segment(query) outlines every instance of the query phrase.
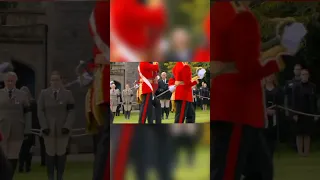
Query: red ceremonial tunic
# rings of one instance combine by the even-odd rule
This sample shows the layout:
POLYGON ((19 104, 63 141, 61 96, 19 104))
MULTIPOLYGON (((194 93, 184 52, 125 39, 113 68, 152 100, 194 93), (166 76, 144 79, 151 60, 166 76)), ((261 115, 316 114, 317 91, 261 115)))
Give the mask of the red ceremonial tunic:
POLYGON ((141 62, 139 63, 140 71, 139 73, 140 77, 140 81, 142 81, 142 86, 141 84, 142 89, 140 90, 142 90, 141 94, 145 94, 152 93, 155 87, 154 82, 155 77, 156 75, 159 71, 159 65, 157 64, 152 64, 148 62, 141 62), (153 89, 150 88, 142 77, 141 74, 149 81, 153 89))
POLYGON ((197 83, 196 81, 192 81, 192 71, 190 65, 189 65, 186 63, 181 62, 177 62, 174 68, 175 68, 175 75, 174 73, 175 79, 175 84, 177 85, 176 89, 175 94, 175 100, 181 100, 191 102, 193 102, 192 86, 196 85, 197 83), (179 86, 178 84, 182 83, 179 86))
MULTIPOLYGON (((210 60, 210 45, 206 47, 204 47, 198 48, 195 53, 194 60, 194 62, 209 62, 210 60)), ((210 41, 210 12, 206 18, 205 17, 204 26, 204 31, 206 35, 207 42, 209 43, 210 41)))
POLYGON ((273 59, 267 62, 261 63, 260 58, 260 34, 259 25, 255 17, 250 11, 246 10, 242 12, 237 12, 231 2, 215 2, 211 9, 211 30, 214 32, 210 42, 211 48, 211 54, 212 66, 216 60, 224 63, 231 62, 235 62, 238 73, 226 73, 212 79, 211 96, 211 112, 210 117, 212 121, 229 121, 229 122, 245 124, 255 127, 264 127, 265 113, 264 93, 262 83, 262 78, 271 74, 279 71, 278 63, 273 59))
POLYGON ((138 0, 114 0, 111 4, 111 32, 113 37, 115 38, 111 38, 111 42, 112 50, 117 52, 110 52, 112 53, 116 53, 115 58, 111 61, 133 61, 130 59, 125 59, 122 53, 124 53, 123 50, 119 50, 119 44, 123 47, 125 46, 134 56, 138 57, 139 61, 145 60, 141 54, 146 53, 145 51, 150 49, 155 43, 157 43, 165 27, 166 23, 166 13, 164 5, 160 5, 159 7, 148 7, 148 5, 141 4, 138 0), (115 41, 116 37, 117 41, 115 41))
MULTIPOLYGON (((102 41, 105 45, 109 47, 110 45, 110 33, 109 35, 110 29, 110 2, 108 1, 97 1, 96 5, 93 11, 94 22, 90 22, 90 31, 93 37, 95 36, 99 36, 102 41), (93 30, 93 26, 95 26, 96 31, 96 35, 93 30)), ((108 65, 101 65, 102 67, 101 73, 102 73, 101 81, 101 87, 100 87, 103 94, 103 101, 107 103, 108 102, 110 101, 108 89, 110 80, 109 73, 110 75, 110 66, 108 65)), ((94 46, 94 50, 93 48, 94 58, 98 55, 103 53, 95 43, 94 46)), ((97 92, 93 86, 92 87, 93 91, 91 92, 97 92)), ((95 97, 92 93, 91 98, 95 97)))
MULTIPOLYGON (((97 1, 94 11, 93 10, 94 16, 96 29, 98 34, 103 42, 109 46, 110 44, 110 33, 109 35, 110 29, 110 2, 108 1, 97 1)), ((94 55, 101 54, 101 52, 95 44, 94 47, 94 55)), ((92 29, 91 25, 90 27, 90 30, 93 35, 92 29)))
POLYGON ((195 53, 194 60, 194 62, 210 62, 210 47, 200 47, 202 48, 198 48, 195 53))

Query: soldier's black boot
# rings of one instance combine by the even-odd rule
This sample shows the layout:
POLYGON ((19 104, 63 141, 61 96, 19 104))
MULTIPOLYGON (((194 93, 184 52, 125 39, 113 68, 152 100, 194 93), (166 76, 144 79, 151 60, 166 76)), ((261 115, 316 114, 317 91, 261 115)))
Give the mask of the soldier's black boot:
POLYGON ((44 162, 46 162, 47 172, 48 180, 54 180, 55 164, 55 158, 56 160, 55 156, 51 156, 47 155, 46 157, 46 161, 44 162))
POLYGON ((164 112, 166 115, 166 119, 168 119, 169 113, 169 108, 164 107, 166 108, 164 108, 164 112))
POLYGON ((26 160, 25 164, 25 168, 26 172, 30 172, 31 171, 31 167, 32 155, 33 157, 32 153, 29 153, 29 154, 26 160))
POLYGON ((128 111, 128 121, 130 119, 131 111, 128 111))
POLYGON ((124 112, 125 116, 125 119, 128 119, 128 111, 126 111, 124 112))
POLYGON ((57 156, 56 166, 57 172, 57 180, 63 180, 64 170, 65 172, 66 159, 66 155, 61 155, 63 156, 57 156))
POLYGON ((161 118, 163 121, 164 118, 165 108, 161 108, 161 118))

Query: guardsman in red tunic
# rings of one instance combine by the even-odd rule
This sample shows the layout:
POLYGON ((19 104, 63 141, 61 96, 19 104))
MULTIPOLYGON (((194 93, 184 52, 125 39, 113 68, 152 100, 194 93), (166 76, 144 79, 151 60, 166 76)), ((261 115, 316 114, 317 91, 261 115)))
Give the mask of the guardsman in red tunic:
POLYGON ((184 123, 186 119, 187 124, 188 123, 195 123, 195 112, 192 104, 193 102, 192 86, 198 84, 198 81, 192 78, 192 71, 190 65, 187 64, 189 63, 181 62, 177 62, 174 68, 175 68, 175 83, 176 87, 175 92, 175 100, 176 108, 175 123, 184 123))
POLYGON ((155 74, 158 74, 159 70, 159 66, 158 63, 148 62, 140 62, 140 63, 138 67, 138 71, 141 81, 142 81, 141 86, 141 97, 142 99, 140 109, 139 119, 139 123, 144 124, 145 124, 146 119, 148 118, 148 123, 151 124, 153 123, 153 107, 152 102, 154 97, 155 79, 155 74))
POLYGON ((150 61, 150 59, 153 59, 151 55, 150 48, 156 46, 155 44, 160 43, 160 37, 165 27, 167 18, 166 15, 164 0, 150 0, 146 3, 140 0, 112 0, 111 3, 111 17, 110 21, 111 27, 110 31, 111 49, 111 62, 131 62, 150 61))
MULTIPOLYGON (((109 163, 110 122, 113 118, 110 112, 110 108, 109 103, 110 101, 108 89, 109 91, 110 57, 110 48, 109 50, 110 42, 110 38, 109 34, 110 30, 110 24, 109 20, 110 14, 110 1, 98 1, 93 11, 89 21, 90 25, 90 31, 92 35, 94 42, 94 80, 91 88, 89 92, 88 107, 94 115, 94 119, 91 119, 96 125, 101 127, 97 127, 101 133, 101 135, 97 149, 97 152, 95 157, 94 170, 93 180, 99 180, 103 179, 106 180, 110 178, 109 166, 110 162, 109 163)), ((88 121, 90 122, 90 118, 88 121)))
MULTIPOLYGON (((225 2, 215 2, 211 8, 211 30, 213 34, 210 41, 211 51, 211 69, 212 77, 211 100, 211 125, 212 143, 211 172, 211 179, 218 180, 239 180, 244 171, 245 163, 250 152, 254 161, 251 165, 257 169, 259 177, 255 179, 273 180, 273 173, 272 158, 268 152, 262 135, 265 121, 265 107, 262 83, 262 79, 267 76, 283 69, 285 67, 280 54, 287 50, 279 44, 261 53, 261 38, 258 21, 250 11, 247 2, 237 1, 227 1, 225 2)), ((247 174, 249 179, 252 174, 247 174)))

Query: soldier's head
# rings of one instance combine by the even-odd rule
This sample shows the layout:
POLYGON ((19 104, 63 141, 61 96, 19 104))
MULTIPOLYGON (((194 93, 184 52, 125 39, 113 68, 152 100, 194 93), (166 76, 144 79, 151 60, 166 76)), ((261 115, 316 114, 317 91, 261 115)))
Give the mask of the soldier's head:
POLYGON ((300 78, 301 76, 301 82, 305 82, 304 83, 309 81, 309 71, 306 69, 302 69, 301 72, 300 78))
POLYGON ((167 76, 166 72, 162 72, 161 74, 161 78, 164 79, 166 79, 167 76))
POLYGON ((130 89, 130 85, 128 84, 127 83, 125 87, 127 88, 125 89, 130 89))
POLYGON ((18 79, 18 78, 15 72, 7 72, 4 77, 4 83, 6 88, 10 90, 16 88, 16 83, 18 79))
POLYGON ((296 64, 294 67, 294 75, 297 77, 299 77, 301 73, 302 68, 301 64, 296 64))
POLYGON ((50 84, 53 89, 58 89, 62 88, 62 83, 63 85, 62 81, 62 77, 61 75, 58 71, 54 71, 51 73, 50 80, 50 84))

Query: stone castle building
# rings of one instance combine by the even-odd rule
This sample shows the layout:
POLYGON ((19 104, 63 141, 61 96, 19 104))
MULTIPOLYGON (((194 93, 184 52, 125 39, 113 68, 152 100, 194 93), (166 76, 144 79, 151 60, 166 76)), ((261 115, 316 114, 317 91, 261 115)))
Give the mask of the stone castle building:
MULTIPOLYGON (((70 1, 48 2, 39 1, 37 2, 18 2, 18 7, 0 11, 0 62, 11 61, 19 78, 17 87, 28 86, 35 97, 37 97, 42 89, 48 87, 50 74, 54 70, 59 71, 67 82, 74 80, 76 78, 75 69, 80 60, 86 60, 92 57, 92 50, 93 42, 89 30, 89 18, 94 6, 94 1, 70 1)), ((87 90, 81 88, 76 84, 69 88, 73 92, 76 103, 76 122, 73 128, 85 128, 84 103, 84 98, 87 90)), ((72 138, 71 143, 74 151, 84 152, 88 152, 92 151, 92 141, 90 135, 77 138, 72 138)))
MULTIPOLYGON (((137 71, 139 64, 138 62, 112 62, 110 68, 110 80, 115 82, 116 88, 117 88, 122 91, 125 87, 126 84, 129 84, 131 88, 132 87, 134 86, 134 82, 139 79, 137 78, 139 77, 138 70, 137 71)), ((134 88, 134 93, 136 93, 136 91, 134 88)), ((136 108, 138 107, 133 107, 136 108)))

